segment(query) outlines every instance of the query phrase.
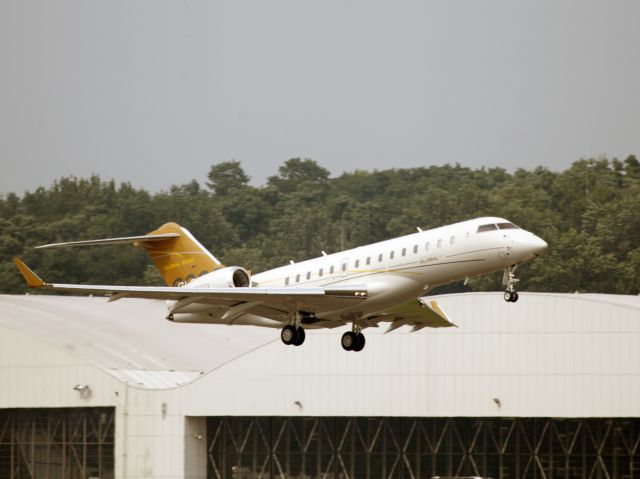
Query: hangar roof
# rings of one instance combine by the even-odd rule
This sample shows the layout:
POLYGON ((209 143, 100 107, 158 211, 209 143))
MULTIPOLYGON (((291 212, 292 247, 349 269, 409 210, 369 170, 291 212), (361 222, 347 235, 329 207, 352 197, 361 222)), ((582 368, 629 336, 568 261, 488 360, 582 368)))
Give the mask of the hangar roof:
POLYGON ((137 299, 122 299, 108 304, 104 297, 83 297, 40 295, 0 295, 0 328, 5 327, 20 331, 38 339, 57 346, 90 362, 127 383, 155 389, 173 387, 189 382, 209 370, 214 369, 254 349, 279 338, 273 331, 260 328, 236 328, 195 324, 178 324, 165 320, 167 309, 164 301, 137 299))
MULTIPOLYGON (((301 365, 312 365, 324 375, 341 374, 346 370, 356 374, 377 375, 376 368, 385 370, 382 374, 400 374, 410 370, 412 374, 449 374, 458 367, 466 370, 465 374, 491 374, 508 369, 526 371, 536 367, 536 373, 558 374, 558 364, 542 363, 537 351, 525 349, 535 335, 550 336, 546 343, 540 343, 540 348, 565 347, 557 339, 565 340, 568 334, 580 336, 593 335, 595 341, 607 340, 606 344, 589 343, 603 355, 602 362, 590 366, 601 372, 640 378, 640 297, 596 294, 521 293, 519 303, 508 304, 501 300, 501 293, 468 293, 438 296, 438 302, 460 328, 426 330, 409 334, 405 327, 382 338, 385 327, 366 329, 368 344, 362 353, 346 353, 339 347, 339 336, 343 330, 309 331, 307 342, 312 343, 315 335, 331 335, 331 350, 323 351, 307 343, 300 348, 288 348, 281 344, 276 330, 266 328, 172 323, 163 319, 166 314, 165 302, 139 299, 123 299, 107 304, 105 298, 38 295, 13 296, 0 294, 0 328, 12 328, 39 340, 59 347, 95 365, 128 384, 150 389, 165 389, 189 383, 208 372, 222 370, 241 359, 259 358, 255 369, 276 368, 286 374, 306 374, 301 365), (473 357, 477 354, 484 360, 465 361, 464 366, 439 365, 430 360, 396 366, 414 349, 416 357, 422 358, 427 343, 429 348, 441 348, 441 358, 451 354, 445 348, 455 348, 459 355, 473 357), (498 339, 506 335, 514 339, 508 350, 521 357, 509 359, 509 368, 503 364, 505 351, 498 339), (496 342, 493 349, 480 343, 490 335, 496 342), (375 351, 375 357, 364 361, 356 358, 366 358, 375 351), (295 362, 289 358, 295 349, 295 362), (399 342, 394 336, 407 339, 399 342)), ((576 361, 584 363, 591 352, 581 347, 571 353, 576 361)), ((546 351, 563 363, 561 351, 546 351)))

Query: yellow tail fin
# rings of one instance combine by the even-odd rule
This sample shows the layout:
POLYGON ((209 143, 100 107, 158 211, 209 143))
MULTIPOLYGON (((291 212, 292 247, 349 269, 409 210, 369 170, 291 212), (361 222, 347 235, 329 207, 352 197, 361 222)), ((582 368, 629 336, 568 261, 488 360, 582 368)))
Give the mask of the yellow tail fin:
MULTIPOLYGON (((147 251, 168 286, 178 286, 187 283, 195 278, 225 266, 199 243, 188 230, 175 223, 166 223, 156 230, 141 236, 135 236, 66 242, 49 244, 36 247, 36 249, 104 245, 132 244, 147 251)), ((26 267, 16 263, 27 280, 31 279, 34 285, 38 282, 26 267)))
POLYGON ((188 230, 175 223, 166 223, 156 230, 145 235, 151 238, 158 235, 169 234, 175 234, 176 236, 161 240, 146 241, 142 239, 134 243, 134 245, 146 250, 168 286, 177 286, 188 283, 194 278, 224 267, 224 265, 199 243, 188 230))

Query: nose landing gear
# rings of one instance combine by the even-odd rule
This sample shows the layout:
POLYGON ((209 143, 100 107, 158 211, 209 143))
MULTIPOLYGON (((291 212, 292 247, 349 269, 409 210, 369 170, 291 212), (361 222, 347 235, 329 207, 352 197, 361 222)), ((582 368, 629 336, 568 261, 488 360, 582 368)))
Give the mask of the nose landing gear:
POLYGON ((517 268, 517 265, 513 265, 505 268, 503 276, 503 285, 507 286, 503 297, 506 302, 518 302, 518 294, 515 288, 515 284, 520 281, 515 276, 515 272, 517 268))
POLYGON ((519 297, 517 291, 505 291, 504 296, 504 300, 507 302, 517 302, 519 297))

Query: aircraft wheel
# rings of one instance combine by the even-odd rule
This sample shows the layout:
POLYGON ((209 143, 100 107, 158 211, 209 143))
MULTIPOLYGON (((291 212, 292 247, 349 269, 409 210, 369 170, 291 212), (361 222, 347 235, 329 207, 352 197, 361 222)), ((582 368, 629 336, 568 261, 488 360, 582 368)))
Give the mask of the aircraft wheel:
POLYGON ((341 339, 341 344, 344 350, 349 351, 353 350, 357 340, 356 335, 353 331, 349 331, 344 333, 341 339))
POLYGON ((281 331, 281 338, 282 342, 286 345, 290 345, 295 343, 296 337, 296 332, 295 328, 291 325, 286 325, 281 331))
POLYGON ((353 351, 358 352, 362 350, 364 348, 365 344, 365 338, 364 334, 360 333, 359 332, 356 336, 356 341, 352 349, 353 351))
POLYGON ((519 298, 517 291, 505 291, 504 296, 504 300, 508 302, 514 302, 518 301, 518 296, 519 298))
POLYGON ((299 346, 303 344, 305 340, 305 335, 306 337, 305 331, 303 327, 297 327, 295 333, 295 338, 292 344, 295 346, 299 346))

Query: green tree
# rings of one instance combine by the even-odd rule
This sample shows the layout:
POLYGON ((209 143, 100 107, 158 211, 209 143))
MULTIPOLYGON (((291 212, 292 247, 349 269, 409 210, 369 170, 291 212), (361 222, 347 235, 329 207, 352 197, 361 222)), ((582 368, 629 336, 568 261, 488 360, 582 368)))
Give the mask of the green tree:
POLYGON ((293 158, 286 161, 283 165, 279 167, 279 175, 268 177, 268 185, 272 186, 282 192, 290 192, 302 187, 315 184, 316 185, 328 183, 330 172, 317 164, 314 160, 307 158, 303 159, 299 158, 293 158))
MULTIPOLYGON (((226 264, 243 266, 255 272, 320 255, 321 250, 333 252, 415 232, 415 227, 431 228, 479 216, 502 216, 548 240, 549 248, 539 259, 522 267, 520 289, 542 291, 583 291, 640 294, 640 162, 632 155, 621 161, 603 158, 577 160, 566 171, 552 172, 545 168, 521 169, 511 173, 499 168, 471 169, 458 164, 378 171, 353 171, 331 179, 328 171, 310 159, 294 158, 286 161, 264 187, 253 187, 237 160, 212 166, 207 185, 215 194, 201 188, 196 180, 153 194, 128 184, 102 180, 97 176, 60 178, 48 188, 42 187, 21 196, 11 193, 0 197, 0 291, 18 294, 27 290, 10 258, 20 256, 46 279, 59 282, 131 284, 163 284, 144 252, 128 246, 41 250, 32 247, 53 242, 144 234, 171 220, 188 228, 200 242, 226 264)), ((502 289, 500 273, 472 279, 466 287, 460 282, 435 291, 491 290, 502 289)))
POLYGON ((230 194, 232 192, 246 188, 250 180, 250 178, 243 169, 240 162, 236 160, 230 160, 212 166, 208 174, 208 180, 207 185, 216 195, 223 196, 230 194))

